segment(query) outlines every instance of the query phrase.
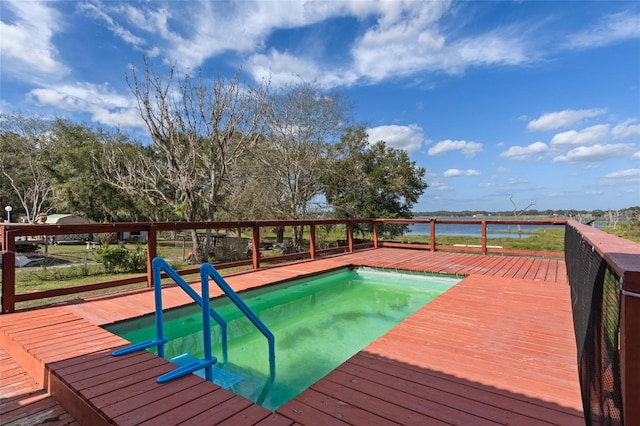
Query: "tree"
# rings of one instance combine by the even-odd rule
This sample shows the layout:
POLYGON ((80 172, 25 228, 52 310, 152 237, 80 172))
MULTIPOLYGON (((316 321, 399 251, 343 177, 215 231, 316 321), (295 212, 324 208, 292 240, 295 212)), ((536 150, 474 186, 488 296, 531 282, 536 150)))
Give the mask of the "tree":
MULTIPOLYGON (((263 132, 265 100, 269 84, 265 82, 249 87, 241 84, 239 71, 232 80, 214 76, 210 82, 204 82, 201 70, 194 79, 189 74, 177 79, 175 65, 171 66, 166 81, 151 70, 146 59, 142 77, 134 68, 128 81, 137 102, 139 112, 147 127, 152 140, 153 155, 148 155, 141 149, 134 158, 126 158, 116 151, 107 154, 111 166, 108 170, 113 177, 110 182, 131 193, 135 193, 145 197, 150 205, 164 204, 185 221, 214 220, 223 194, 224 184, 237 159, 254 147, 263 132), (130 176, 125 176, 116 168, 125 168, 130 176)), ((194 229, 192 235, 194 251, 202 261, 207 260, 210 235, 205 236, 203 249, 194 229)))
POLYGON ((46 210, 52 194, 51 178, 44 165, 43 153, 48 137, 48 125, 41 117, 28 117, 21 114, 0 114, 0 173, 19 201, 29 222, 35 221, 39 213, 46 210))
MULTIPOLYGON (((172 182, 168 181, 163 169, 164 165, 158 158, 152 147, 138 142, 124 142, 111 135, 104 140, 102 152, 96 154, 93 164, 101 164, 94 169, 100 173, 101 179, 106 182, 120 194, 119 199, 129 200, 134 211, 144 212, 144 216, 156 221, 182 219, 175 203, 175 193, 172 182)), ((114 215, 122 216, 121 210, 115 210, 114 215)))
POLYGON ((62 213, 73 213, 81 215, 97 222, 108 221, 148 219, 150 217, 137 210, 134 200, 125 193, 110 185, 100 178, 103 174, 100 156, 103 141, 116 137, 124 144, 129 140, 120 133, 112 135, 101 130, 94 131, 85 125, 77 124, 57 118, 50 126, 50 137, 43 154, 46 159, 45 166, 51 178, 55 199, 55 211, 62 213))
MULTIPOLYGON (((312 203, 322 192, 321 178, 327 165, 329 146, 338 140, 349 118, 351 106, 338 92, 325 93, 315 84, 307 83, 286 86, 269 98, 268 119, 268 126, 261 152, 263 170, 269 175, 269 179, 260 179, 264 185, 263 190, 272 200, 273 212, 277 218, 298 219, 307 218, 314 209, 312 203)), ((302 238, 302 229, 294 228, 293 245, 298 247, 302 238)))
POLYGON ((280 197, 273 195, 273 180, 270 167, 264 165, 263 160, 265 145, 262 141, 250 152, 238 159, 225 182, 224 197, 221 198, 221 218, 229 220, 250 220, 273 219, 275 213, 278 209, 277 201, 280 197))
MULTIPOLYGON (((324 191, 327 201, 335 210, 338 217, 353 218, 357 217, 374 218, 382 217, 393 218, 412 218, 411 209, 428 186, 424 180, 425 169, 417 166, 415 162, 411 161, 406 151, 389 147, 383 140, 370 145, 364 126, 349 129, 343 136, 341 142, 334 147, 333 152, 334 161, 323 177, 324 191)), ((384 228, 388 233, 395 234, 403 232, 404 226, 389 226, 384 228)))
POLYGON ((526 211, 531 207, 536 204, 535 200, 531 202, 526 206, 522 209, 518 209, 518 208, 512 197, 510 195, 509 199, 513 206, 513 210, 514 218, 517 219, 520 215, 526 211))
MULTIPOLYGON (((517 220, 520 215, 526 211, 531 207, 536 204, 535 200, 531 202, 526 206, 522 209, 518 209, 518 208, 512 197, 510 195, 509 199, 513 206, 513 210, 514 218, 517 220)), ((522 231, 521 230, 521 225, 517 225, 518 232, 522 231)))

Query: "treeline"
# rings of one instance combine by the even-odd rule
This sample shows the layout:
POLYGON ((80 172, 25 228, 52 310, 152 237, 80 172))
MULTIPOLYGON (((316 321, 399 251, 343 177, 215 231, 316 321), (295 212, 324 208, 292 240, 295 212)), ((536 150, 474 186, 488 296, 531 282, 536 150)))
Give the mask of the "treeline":
MULTIPOLYGON (((535 218, 547 218, 551 219, 555 218, 562 219, 602 219, 608 222, 612 216, 629 218, 640 216, 640 206, 634 206, 618 210, 603 210, 599 209, 591 210, 579 210, 571 209, 555 210, 551 209, 543 210, 529 209, 524 212, 519 214, 518 219, 535 218)), ((414 212, 414 217, 441 218, 449 217, 452 218, 476 218, 513 219, 515 216, 513 211, 497 211, 475 210, 453 211, 439 210, 441 211, 423 212, 414 212)))
POLYGON ((176 77, 173 68, 166 78, 156 74, 146 64, 142 71, 132 70, 128 82, 150 136, 150 142, 143 143, 120 131, 111 131, 59 118, 50 120, 19 114, 1 114, 0 119, 0 204, 13 206, 12 220, 35 221, 39 213, 74 213, 96 221, 191 221, 371 217, 410 217, 412 208, 426 188, 425 171, 410 160, 406 152, 387 146, 383 140, 369 145, 365 123, 354 123, 352 105, 337 92, 325 92, 314 84, 303 83, 272 91, 267 81, 251 87, 240 83, 239 73, 232 79, 214 77, 207 82, 201 75, 176 77))

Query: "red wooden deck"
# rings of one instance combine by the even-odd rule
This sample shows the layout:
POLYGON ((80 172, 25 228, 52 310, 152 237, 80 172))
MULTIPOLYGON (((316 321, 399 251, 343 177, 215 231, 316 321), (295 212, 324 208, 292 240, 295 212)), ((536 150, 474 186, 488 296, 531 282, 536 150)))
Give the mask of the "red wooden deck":
MULTIPOLYGON (((394 249, 371 250, 229 276, 227 280, 237 291, 352 264, 463 275, 468 277, 273 413, 196 376, 188 376, 166 384, 157 384, 154 378, 172 368, 169 363, 145 351, 113 359, 110 351, 128 343, 97 326, 150 313, 153 309, 153 293, 146 290, 0 316, 0 345, 10 357, 1 352, 0 423, 7 424, 56 409, 50 419, 89 425, 112 424, 130 425, 207 424, 249 425, 334 424, 583 424, 569 292, 563 260, 489 256, 394 249), (22 383, 31 379, 30 387, 22 383)), ((190 303, 178 288, 167 288, 162 292, 165 308, 190 303)))

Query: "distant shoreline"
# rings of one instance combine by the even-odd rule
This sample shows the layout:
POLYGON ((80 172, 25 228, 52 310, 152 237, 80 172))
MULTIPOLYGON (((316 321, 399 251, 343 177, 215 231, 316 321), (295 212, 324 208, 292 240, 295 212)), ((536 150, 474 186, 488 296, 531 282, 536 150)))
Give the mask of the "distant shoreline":
MULTIPOLYGON (((508 220, 506 219, 563 219, 578 217, 577 216, 593 218, 601 218, 606 219, 610 210, 574 210, 570 209, 564 210, 545 210, 543 211, 532 209, 519 213, 517 218, 515 216, 513 211, 499 211, 493 212, 480 210, 476 211, 467 210, 461 211, 446 211, 448 210, 425 212, 412 212, 413 218, 453 218, 458 219, 462 218, 475 219, 480 219, 487 218, 508 220)), ((640 209, 640 207, 629 207, 625 209, 614 210, 626 215, 635 210, 640 209)))

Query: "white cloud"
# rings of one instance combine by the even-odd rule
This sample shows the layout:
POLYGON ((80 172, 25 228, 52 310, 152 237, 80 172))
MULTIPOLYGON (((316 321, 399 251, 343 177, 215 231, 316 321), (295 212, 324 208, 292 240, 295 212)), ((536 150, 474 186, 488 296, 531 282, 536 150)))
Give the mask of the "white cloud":
POLYGON ((514 27, 512 28, 500 29, 484 34, 479 34, 460 40, 453 44, 442 60, 441 68, 453 73, 459 73, 469 66, 492 65, 516 65, 531 62, 534 58, 535 54, 528 49, 526 43, 520 34, 521 29, 514 27))
POLYGON ((415 124, 405 126, 389 125, 366 129, 369 136, 369 143, 374 143, 382 140, 386 142, 388 146, 399 149, 403 149, 408 152, 412 152, 420 150, 424 140, 423 129, 419 126, 415 124))
POLYGON ((591 146, 581 146, 571 150, 565 155, 556 156, 553 161, 556 162, 569 162, 573 163, 577 162, 598 161, 619 157, 626 155, 633 151, 635 147, 631 144, 614 144, 602 145, 599 144, 591 146))
POLYGON ((444 183, 440 181, 435 180, 431 182, 430 181, 427 190, 433 191, 444 192, 449 192, 455 189, 451 186, 444 183))
POLYGON ((628 169, 609 173, 603 177, 610 179, 618 179, 633 182, 640 181, 640 169, 628 169))
POLYGON ((78 3, 78 10, 82 11, 94 18, 102 21, 106 24, 107 28, 124 41, 139 49, 147 43, 142 37, 137 36, 117 22, 96 4, 86 3, 78 3))
POLYGON ((451 151, 461 151, 465 157, 469 158, 473 158, 477 154, 482 151, 482 144, 475 142, 460 140, 455 141, 451 140, 445 140, 439 142, 428 150, 428 155, 433 156, 442 154, 451 151))
POLYGON ((125 41, 154 55, 162 53, 165 60, 191 70, 200 66, 208 59, 229 52, 236 52, 249 73, 257 80, 271 74, 275 86, 300 80, 316 80, 324 87, 348 86, 361 82, 368 83, 430 71, 460 74, 470 67, 500 65, 518 65, 536 61, 541 55, 532 25, 514 24, 482 32, 451 27, 449 20, 459 7, 452 1, 370 1, 348 0, 326 2, 254 1, 230 2, 149 2, 127 3, 94 0, 91 4, 80 7, 125 41), (349 50, 341 53, 341 62, 323 64, 320 57, 329 47, 319 35, 303 50, 299 50, 296 43, 265 49, 270 36, 280 29, 309 28, 315 24, 341 17, 354 17, 360 21, 361 33, 345 43, 351 43, 349 50), (148 46, 146 40, 157 40, 158 46, 148 46))
POLYGON ((557 134, 553 137, 550 144, 555 147, 570 146, 602 144, 606 142, 609 136, 609 125, 596 125, 577 131, 573 130, 557 134))
POLYGON ((351 52, 354 62, 353 67, 358 74, 372 81, 380 81, 391 76, 408 75, 416 71, 433 65, 437 61, 436 56, 445 44, 445 37, 439 32, 436 23, 443 15, 449 6, 449 2, 417 2, 413 3, 397 2, 379 3, 385 7, 379 13, 377 23, 356 40, 351 52))
POLYGON ((476 176, 480 175, 480 172, 474 169, 461 170, 457 169, 447 169, 443 174, 444 177, 448 177, 469 176, 476 176))
POLYGON ((585 48, 602 46, 630 39, 640 38, 640 15, 631 11, 627 11, 606 16, 594 27, 576 34, 569 39, 569 47, 585 48))
POLYGON ((508 173, 512 170, 504 167, 499 167, 497 170, 497 172, 502 174, 503 173, 508 173))
POLYGON ((548 151, 548 147, 545 143, 541 142, 535 142, 525 147, 517 146, 511 146, 508 150, 501 153, 499 156, 515 160, 525 160, 535 155, 544 153, 548 151))
POLYGON ((90 113, 93 121, 110 126, 124 128, 136 127, 147 129, 140 117, 132 98, 120 95, 112 91, 108 84, 96 85, 85 83, 78 83, 74 85, 62 85, 53 87, 33 89, 29 94, 34 99, 42 105, 51 106, 66 111, 90 113))
POLYGON ((333 67, 330 69, 321 69, 317 63, 311 60, 295 56, 286 52, 282 53, 274 49, 270 49, 268 53, 264 54, 255 54, 248 58, 244 67, 252 77, 257 81, 266 80, 270 81, 272 87, 276 88, 292 82, 297 83, 301 81, 316 82, 323 88, 331 88, 342 85, 355 83, 359 77, 352 70, 333 67))
POLYGON ((515 185, 520 185, 529 183, 529 180, 525 178, 520 177, 518 178, 511 178, 507 180, 506 185, 507 187, 511 187, 515 185))
POLYGON ((633 124, 638 120, 634 119, 629 119, 613 127, 611 132, 612 136, 616 139, 623 139, 636 136, 640 136, 640 124, 633 124))
POLYGON ((632 155, 632 159, 640 160, 640 151, 637 152, 632 155))
MULTIPOLYGON (((261 79, 270 72, 275 76, 274 83, 279 84, 299 79, 318 80, 323 86, 334 87, 354 84, 360 81, 375 82, 394 77, 411 75, 427 70, 461 73, 470 66, 511 65, 530 61, 535 55, 525 48, 526 43, 522 39, 523 28, 512 26, 449 40, 441 26, 453 2, 447 1, 427 2, 395 1, 272 2, 245 1, 231 4, 216 2, 193 3, 180 2, 181 12, 175 11, 172 4, 164 4, 154 10, 146 3, 136 6, 108 2, 96 3, 103 14, 93 14, 108 28, 129 43, 141 46, 145 41, 137 32, 143 32, 159 37, 166 60, 172 62, 176 61, 186 69, 193 69, 203 64, 206 59, 228 52, 250 55, 243 60, 250 74, 261 79), (351 41, 350 57, 341 64, 322 64, 316 55, 324 50, 323 39, 316 39, 317 46, 300 52, 293 48, 278 47, 264 52, 265 43, 274 31, 306 27, 333 18, 346 16, 355 17, 363 22, 372 17, 376 22, 351 41), (121 20, 136 28, 126 28, 121 20)), ((159 47, 153 46, 148 51, 158 52, 159 47)))
POLYGON ((2 38, 0 45, 0 52, 2 56, 3 69, 20 78, 33 75, 34 71, 56 77, 68 73, 68 68, 57 59, 58 52, 52 42, 53 36, 62 30, 63 17, 47 3, 15 0, 3 0, 3 8, 7 9, 3 14, 9 15, 8 10, 14 14, 15 18, 11 24, 0 20, 0 31, 2 38))
POLYGON ((606 109, 598 108, 597 109, 565 110, 556 112, 546 113, 538 118, 533 120, 528 123, 527 128, 533 131, 548 131, 571 125, 584 119, 599 116, 606 113, 606 109))
POLYGON ((448 2, 415 2, 395 19, 387 19, 388 25, 379 25, 370 29, 356 41, 352 50, 354 68, 358 74, 369 81, 376 82, 392 77, 411 75, 420 71, 442 71, 452 74, 459 74, 473 66, 500 65, 515 65, 532 61, 536 54, 529 50, 522 34, 525 30, 516 26, 500 28, 484 33, 476 33, 458 39, 444 32, 438 23, 450 6, 448 2))
MULTIPOLYGON (((291 55, 287 53, 281 53, 273 49, 266 54, 257 54, 250 57, 247 62, 246 68, 255 80, 259 81, 264 79, 268 79, 274 87, 279 87, 297 79, 301 79, 304 81, 317 81, 317 74, 318 70, 315 63, 291 55)), ((323 86, 326 84, 319 83, 323 86)))

